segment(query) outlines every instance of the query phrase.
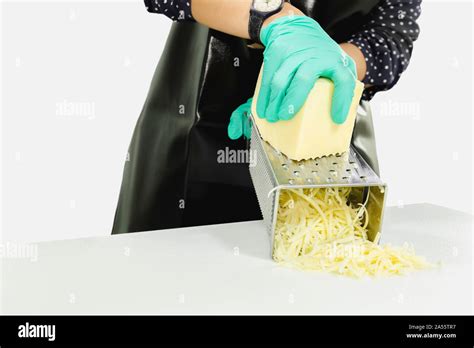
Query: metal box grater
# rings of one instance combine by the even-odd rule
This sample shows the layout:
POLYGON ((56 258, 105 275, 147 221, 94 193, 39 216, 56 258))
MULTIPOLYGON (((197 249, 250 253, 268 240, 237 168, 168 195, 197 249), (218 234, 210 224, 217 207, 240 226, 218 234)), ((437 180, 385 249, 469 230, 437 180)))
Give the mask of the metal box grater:
POLYGON ((249 167, 250 173, 264 221, 271 240, 273 254, 274 231, 276 226, 280 191, 287 189, 303 188, 348 187, 352 188, 349 199, 352 203, 364 203, 370 191, 366 207, 369 215, 368 237, 371 241, 380 240, 377 236, 381 231, 385 200, 386 186, 353 146, 345 154, 326 156, 312 160, 295 161, 291 160, 262 139, 256 125, 252 121, 252 131, 250 143, 250 150, 256 160, 249 167))

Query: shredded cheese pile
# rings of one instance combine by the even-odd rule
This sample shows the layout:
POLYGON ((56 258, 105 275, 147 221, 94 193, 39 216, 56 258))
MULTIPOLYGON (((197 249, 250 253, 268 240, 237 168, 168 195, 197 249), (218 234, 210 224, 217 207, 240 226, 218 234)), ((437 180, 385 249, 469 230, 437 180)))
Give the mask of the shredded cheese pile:
POLYGON ((368 215, 364 203, 355 207, 348 203, 348 197, 352 188, 313 188, 309 189, 281 190, 277 222, 274 240, 273 256, 276 261, 292 267, 304 270, 311 270, 335 273, 354 277, 394 275, 405 274, 414 270, 431 267, 429 263, 422 257, 416 256, 413 247, 406 243, 401 247, 393 247, 389 245, 382 245, 369 241, 367 235, 368 215))

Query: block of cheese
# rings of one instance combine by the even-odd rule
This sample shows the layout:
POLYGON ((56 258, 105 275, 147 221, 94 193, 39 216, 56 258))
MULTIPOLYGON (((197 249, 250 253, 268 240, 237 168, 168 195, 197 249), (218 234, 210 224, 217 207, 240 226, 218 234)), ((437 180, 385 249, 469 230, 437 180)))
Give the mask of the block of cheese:
POLYGON ((341 154, 349 150, 357 109, 363 90, 363 84, 357 80, 351 107, 346 122, 340 125, 333 122, 330 115, 331 105, 334 88, 333 82, 324 78, 318 79, 310 93, 302 109, 290 120, 283 120, 272 123, 258 117, 256 109, 262 74, 262 70, 258 79, 252 106, 252 112, 257 127, 262 138, 288 157, 293 160, 311 159, 334 154, 341 154))

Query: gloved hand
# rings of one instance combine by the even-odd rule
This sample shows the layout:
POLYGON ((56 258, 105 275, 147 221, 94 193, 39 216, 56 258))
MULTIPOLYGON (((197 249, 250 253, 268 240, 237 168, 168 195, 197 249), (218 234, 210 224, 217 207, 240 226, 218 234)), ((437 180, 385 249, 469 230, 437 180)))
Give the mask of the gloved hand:
POLYGON ((286 16, 277 19, 262 29, 260 37, 262 42, 265 46, 264 55, 264 67, 262 81, 257 103, 257 110, 258 116, 272 122, 291 119, 303 106, 309 93, 319 77, 324 77, 333 81, 335 88, 332 104, 331 115, 334 122, 338 124, 345 123, 352 101, 357 75, 355 63, 321 27, 316 21, 309 17, 303 16, 286 16))
POLYGON ((250 139, 251 133, 251 122, 249 117, 250 115, 252 102, 253 98, 249 98, 247 102, 241 105, 232 113, 228 127, 228 135, 230 139, 235 140, 239 138, 243 135, 248 139, 250 139))

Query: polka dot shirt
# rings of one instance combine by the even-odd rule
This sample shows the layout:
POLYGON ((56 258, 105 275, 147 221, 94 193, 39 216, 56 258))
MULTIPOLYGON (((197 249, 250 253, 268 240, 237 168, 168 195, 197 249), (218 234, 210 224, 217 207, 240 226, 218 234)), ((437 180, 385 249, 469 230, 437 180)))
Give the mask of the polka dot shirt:
POLYGON ((144 0, 148 12, 164 14, 171 19, 175 21, 193 20, 191 13, 191 0, 144 0))
POLYGON ((367 22, 361 30, 352 36, 348 41, 357 46, 364 54, 367 65, 367 72, 363 81, 366 85, 363 98, 370 101, 376 92, 392 88, 398 81, 401 75, 406 69, 410 60, 413 48, 413 43, 419 36, 419 27, 416 22, 421 12, 421 0, 384 0, 369 14, 367 22))
MULTIPOLYGON (((397 83, 401 75, 407 69, 413 48, 413 43, 419 36, 419 27, 416 22, 421 12, 421 0, 381 0, 377 6, 368 14, 366 24, 350 37, 349 42, 357 46, 363 52, 367 65, 367 71, 363 82, 367 85, 362 98, 369 101, 377 92, 390 89, 397 83)), ((191 12, 191 0, 144 0, 148 11, 163 14, 176 21, 193 20, 191 12)))

